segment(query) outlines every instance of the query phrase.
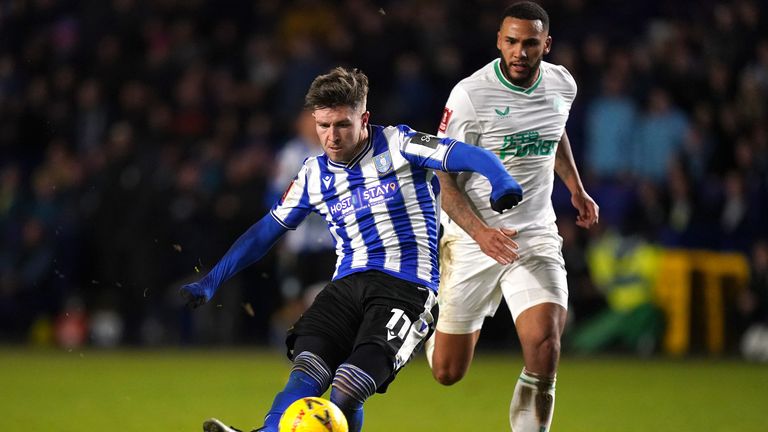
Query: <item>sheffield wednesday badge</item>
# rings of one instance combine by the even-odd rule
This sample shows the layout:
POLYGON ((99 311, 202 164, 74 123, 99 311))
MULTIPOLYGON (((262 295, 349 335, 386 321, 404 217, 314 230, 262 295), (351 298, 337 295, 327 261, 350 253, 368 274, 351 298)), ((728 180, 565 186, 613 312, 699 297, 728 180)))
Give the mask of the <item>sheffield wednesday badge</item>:
POLYGON ((377 170, 380 176, 388 173, 392 171, 392 162, 391 157, 389 151, 386 151, 378 155, 374 156, 374 163, 377 170))

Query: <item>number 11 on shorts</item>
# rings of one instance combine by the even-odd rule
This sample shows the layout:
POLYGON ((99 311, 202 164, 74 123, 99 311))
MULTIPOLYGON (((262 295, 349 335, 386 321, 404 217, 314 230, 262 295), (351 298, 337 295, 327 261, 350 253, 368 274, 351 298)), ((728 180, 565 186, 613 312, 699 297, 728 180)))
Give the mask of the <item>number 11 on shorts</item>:
POLYGON ((388 331, 387 338, 388 342, 398 336, 402 340, 404 339, 408 330, 411 326, 411 320, 405 314, 403 310, 396 308, 391 309, 392 316, 386 326, 388 331), (399 331, 395 332, 395 329, 402 320, 402 324, 400 326, 399 331))

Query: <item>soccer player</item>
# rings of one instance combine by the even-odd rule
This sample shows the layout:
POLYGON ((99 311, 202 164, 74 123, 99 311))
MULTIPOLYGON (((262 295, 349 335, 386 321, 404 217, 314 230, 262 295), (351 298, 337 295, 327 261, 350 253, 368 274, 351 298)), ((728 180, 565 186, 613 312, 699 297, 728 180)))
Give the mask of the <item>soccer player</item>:
POLYGON ((493 190, 487 181, 474 173, 448 174, 438 173, 442 191, 442 208, 446 217, 441 245, 440 315, 434 339, 427 344, 427 353, 435 379, 446 386, 461 380, 469 368, 484 319, 495 314, 503 294, 510 309, 523 351, 524 367, 515 387, 510 408, 510 424, 514 432, 549 431, 554 406, 555 382, 560 350, 560 340, 566 319, 568 290, 561 248, 562 240, 557 231, 551 197, 555 171, 569 189, 572 203, 578 212, 577 225, 587 228, 598 222, 599 207, 585 191, 573 159, 565 127, 571 105, 576 95, 576 83, 564 67, 541 61, 552 45, 547 12, 535 3, 521 2, 509 6, 504 12, 496 40, 500 56, 456 85, 449 96, 439 128, 440 136, 448 135, 493 152, 525 190, 525 199, 511 211, 500 214, 494 213, 486 201, 493 190))
MULTIPOLYGON (((332 280, 289 332, 286 343, 293 364, 287 384, 276 396, 260 431, 277 432, 281 415, 292 402, 303 397, 321 395, 331 386, 330 398, 345 414, 351 432, 360 431, 363 421, 363 402, 376 392, 382 393, 432 331, 437 312, 435 295, 438 285, 438 185, 434 170, 479 172, 491 182, 490 207, 500 212, 517 204, 523 198, 520 186, 506 171, 496 156, 485 150, 449 139, 417 132, 404 125, 384 127, 369 124, 370 113, 366 109, 368 78, 358 70, 338 68, 313 80, 305 99, 306 105, 312 111, 324 154, 308 158, 281 198, 267 215, 246 231, 206 276, 199 281, 182 287, 182 293, 193 307, 208 301, 225 280, 263 255, 283 233, 296 228, 311 211, 324 217, 335 240, 338 259, 332 280)), ((228 432, 237 430, 215 419, 204 422, 205 432, 228 432)))

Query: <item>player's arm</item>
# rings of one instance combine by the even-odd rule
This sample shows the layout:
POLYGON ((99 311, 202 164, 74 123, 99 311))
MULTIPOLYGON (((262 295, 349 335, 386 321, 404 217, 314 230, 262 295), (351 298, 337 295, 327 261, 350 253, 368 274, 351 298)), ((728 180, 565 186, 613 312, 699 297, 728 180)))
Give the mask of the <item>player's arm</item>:
POLYGON ((209 273, 199 281, 182 286, 180 293, 187 300, 187 304, 192 307, 197 307, 209 301, 223 283, 247 266, 261 259, 287 230, 295 229, 303 220, 311 210, 306 189, 308 170, 306 162, 299 173, 288 186, 280 200, 275 204, 270 212, 241 235, 209 273))
POLYGON ((288 229, 277 221, 270 212, 247 230, 244 234, 239 237, 226 253, 205 277, 196 282, 184 285, 181 289, 181 295, 187 300, 187 304, 192 307, 197 307, 209 301, 223 283, 244 268, 262 258, 271 248, 274 244, 288 229))
MULTIPOLYGON (((508 264, 518 259, 517 249, 518 245, 510 238, 517 234, 513 229, 489 227, 475 211, 474 207, 456 182, 456 174, 437 172, 441 187, 441 205, 446 214, 476 241, 483 252, 501 264, 508 264)), ((477 144, 476 140, 483 132, 473 102, 464 86, 458 84, 452 90, 446 103, 438 130, 439 136, 450 136, 471 144, 477 144)))
POLYGON ((575 164, 567 134, 564 132, 558 145, 555 162, 555 171, 571 193, 571 202, 578 212, 576 225, 585 228, 589 228, 599 220, 599 207, 593 199, 586 192, 575 164))
POLYGON ((451 217, 477 241, 484 253, 503 264, 511 263, 517 259, 517 244, 510 238, 516 234, 515 230, 490 228, 477 216, 456 184, 455 179, 447 172, 458 172, 467 171, 476 172, 486 177, 492 185, 491 205, 494 210, 501 212, 519 203, 522 199, 523 192, 521 187, 507 171, 496 156, 487 150, 448 138, 439 138, 425 134, 406 130, 406 139, 402 153, 413 162, 420 166, 435 169, 441 182, 442 206, 451 217))
POLYGON ((440 192, 441 194, 441 206, 451 219, 455 222, 474 239, 479 230, 489 228, 485 222, 476 214, 474 209, 465 195, 458 185, 457 181, 458 173, 442 172, 436 172, 441 186, 440 192))
POLYGON ((415 131, 406 126, 402 125, 398 127, 404 136, 400 149, 403 156, 412 163, 423 168, 442 171, 455 172, 469 171, 479 173, 488 179, 492 187, 490 202, 492 208, 500 213, 518 204, 522 199, 523 192, 521 187, 514 178, 510 175, 497 157, 488 150, 470 145, 447 137, 443 138, 415 131))
POLYGON ((456 174, 445 172, 437 172, 441 188, 441 206, 448 216, 466 232, 479 246, 484 253, 503 265, 511 263, 519 258, 517 251, 519 245, 511 239, 517 234, 516 230, 505 228, 496 228, 488 226, 475 212, 467 197, 459 187, 456 181, 456 174))
MULTIPOLYGON (((454 173, 468 171, 479 173, 488 179, 492 187, 490 202, 492 209, 499 213, 515 206, 523 199, 523 189, 518 183, 508 172, 496 155, 485 149, 467 144, 459 141, 454 141, 450 146, 444 162, 445 169, 443 171, 454 173)), ((444 137, 443 140, 451 140, 444 137)))

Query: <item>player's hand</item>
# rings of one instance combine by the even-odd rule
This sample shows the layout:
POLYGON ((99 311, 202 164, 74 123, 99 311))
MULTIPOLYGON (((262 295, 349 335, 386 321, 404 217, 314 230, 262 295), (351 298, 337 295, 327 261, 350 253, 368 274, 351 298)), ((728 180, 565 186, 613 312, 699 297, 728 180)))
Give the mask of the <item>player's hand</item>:
POLYGON ((573 206, 577 209, 578 213, 576 225, 586 229, 599 222, 599 207, 596 203, 585 191, 581 193, 572 195, 571 200, 573 206))
POLYGON ((484 253, 495 260, 500 264, 505 265, 512 263, 520 257, 517 252, 518 244, 512 238, 517 235, 517 230, 505 228, 497 228, 485 227, 478 230, 473 237, 484 253))
POLYGON ((516 206, 523 198, 523 192, 522 188, 511 176, 507 176, 500 181, 494 183, 493 186, 490 200, 491 208, 498 213, 502 213, 506 210, 516 206))
POLYGON ((211 297, 210 290, 205 287, 207 286, 199 282, 192 283, 183 285, 180 289, 180 295, 185 299, 187 307, 194 309, 206 303, 211 297))

